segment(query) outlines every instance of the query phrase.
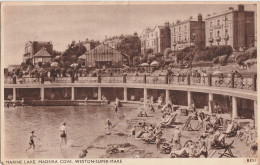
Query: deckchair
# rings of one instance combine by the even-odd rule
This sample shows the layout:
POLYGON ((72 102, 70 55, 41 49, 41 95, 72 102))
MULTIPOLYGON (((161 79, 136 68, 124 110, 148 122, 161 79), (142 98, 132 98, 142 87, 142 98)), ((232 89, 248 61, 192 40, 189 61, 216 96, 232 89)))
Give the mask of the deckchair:
POLYGON ((224 156, 231 157, 235 157, 232 152, 231 149, 232 146, 234 142, 234 139, 229 145, 225 146, 225 149, 223 153, 220 153, 219 151, 220 157, 219 158, 223 157, 224 156), (226 153, 227 152, 229 153, 226 153))
POLYGON ((174 124, 176 120, 177 114, 178 113, 173 114, 167 122, 160 123, 163 125, 161 126, 167 127, 165 126, 170 126, 174 124))
POLYGON ((218 138, 214 143, 213 145, 212 143, 212 147, 219 149, 222 148, 226 147, 225 140, 226 134, 222 133, 221 133, 218 138))
POLYGON ((228 124, 226 131, 223 133, 227 134, 228 137, 233 137, 237 135, 238 127, 236 123, 232 123, 228 124))
POLYGON ((188 116, 188 117, 184 124, 183 129, 184 130, 189 130, 187 131, 193 130, 191 126, 191 122, 190 124, 192 117, 193 116, 188 116))

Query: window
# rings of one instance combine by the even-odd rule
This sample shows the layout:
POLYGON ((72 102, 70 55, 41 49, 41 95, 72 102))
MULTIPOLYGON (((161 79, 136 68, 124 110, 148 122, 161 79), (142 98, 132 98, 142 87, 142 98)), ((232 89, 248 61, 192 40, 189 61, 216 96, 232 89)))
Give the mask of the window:
POLYGON ((176 37, 174 37, 174 42, 176 42, 176 37))
POLYGON ((185 34, 185 42, 187 40, 187 36, 185 34))
POLYGON ((217 32, 217 37, 221 36, 220 35, 220 32, 218 30, 217 32))
POLYGON ((174 34, 175 32, 175 27, 174 29, 174 34))
POLYGON ((210 38, 213 38, 212 33, 211 31, 210 34, 210 38))
POLYGON ((225 29, 225 32, 227 36, 228 34, 228 29, 225 29))
POLYGON ((148 39, 149 37, 149 33, 147 37, 148 39))
POLYGON ((217 26, 220 26, 220 20, 217 20, 217 26))
POLYGON ((153 33, 151 33, 151 37, 153 37, 153 33))
POLYGON ((212 22, 210 22, 210 27, 212 27, 212 22))
POLYGON ((179 36, 179 41, 181 41, 181 36, 179 36))
POLYGON ((181 31, 181 27, 179 27, 179 31, 181 31))
POLYGON ((184 28, 186 31, 187 28, 185 24, 184 28))

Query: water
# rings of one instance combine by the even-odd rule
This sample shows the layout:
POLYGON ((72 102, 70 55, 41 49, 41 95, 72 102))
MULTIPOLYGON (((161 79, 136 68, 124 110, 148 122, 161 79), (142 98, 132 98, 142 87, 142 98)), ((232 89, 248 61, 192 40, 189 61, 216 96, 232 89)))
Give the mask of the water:
MULTIPOLYGON (((125 115, 125 108, 121 108, 118 112, 118 114, 115 114, 113 107, 107 106, 50 106, 42 107, 15 107, 5 108, 5 140, 4 138, 5 156, 8 159, 22 159, 61 158, 77 158, 81 150, 87 148, 87 146, 99 136, 105 134, 104 123, 107 118, 111 119, 113 124, 122 120, 119 116, 125 115), (67 142, 68 140, 68 147, 62 146, 62 149, 59 148, 59 127, 64 122, 66 122, 68 135, 67 142), (26 152, 25 151, 29 146, 29 138, 31 130, 35 131, 35 135, 42 140, 35 139, 36 149, 33 153, 32 149, 26 152), (97 117, 93 117, 96 113, 97 117)), ((130 111, 129 107, 126 111, 130 111)))

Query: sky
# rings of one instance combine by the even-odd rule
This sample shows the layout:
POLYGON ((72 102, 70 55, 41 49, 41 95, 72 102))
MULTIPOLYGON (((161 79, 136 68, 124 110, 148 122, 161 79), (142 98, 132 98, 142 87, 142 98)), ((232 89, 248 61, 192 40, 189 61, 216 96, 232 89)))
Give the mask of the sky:
MULTIPOLYGON (((106 36, 110 37, 116 35, 136 33, 141 34, 144 28, 148 26, 153 27, 157 25, 163 25, 167 20, 171 23, 176 21, 177 19, 186 20, 192 15, 195 19, 200 12, 204 18, 208 15, 206 14, 218 13, 228 10, 228 7, 233 7, 237 10, 237 4, 184 4, 173 4, 142 5, 130 4, 126 5, 62 5, 21 5, 5 5, 2 9, 2 22, 3 52, 2 56, 4 60, 4 68, 11 64, 19 64, 23 61, 24 48, 26 41, 52 41, 54 50, 60 51, 64 51, 69 43, 73 40, 77 41, 82 41, 87 38, 102 41, 106 36)), ((245 10, 250 10, 255 11, 255 7, 252 5, 245 5, 245 10)))

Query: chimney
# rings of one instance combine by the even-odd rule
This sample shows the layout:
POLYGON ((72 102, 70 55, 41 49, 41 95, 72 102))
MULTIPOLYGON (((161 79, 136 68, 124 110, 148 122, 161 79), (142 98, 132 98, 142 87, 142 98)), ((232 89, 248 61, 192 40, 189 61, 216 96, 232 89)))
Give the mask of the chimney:
POLYGON ((238 5, 238 11, 243 12, 244 10, 244 5, 240 5, 242 4, 238 5))
POLYGON ((201 22, 202 22, 202 14, 198 14, 198 21, 201 22))
POLYGON ((165 27, 169 27, 169 22, 167 20, 165 23, 165 27))

